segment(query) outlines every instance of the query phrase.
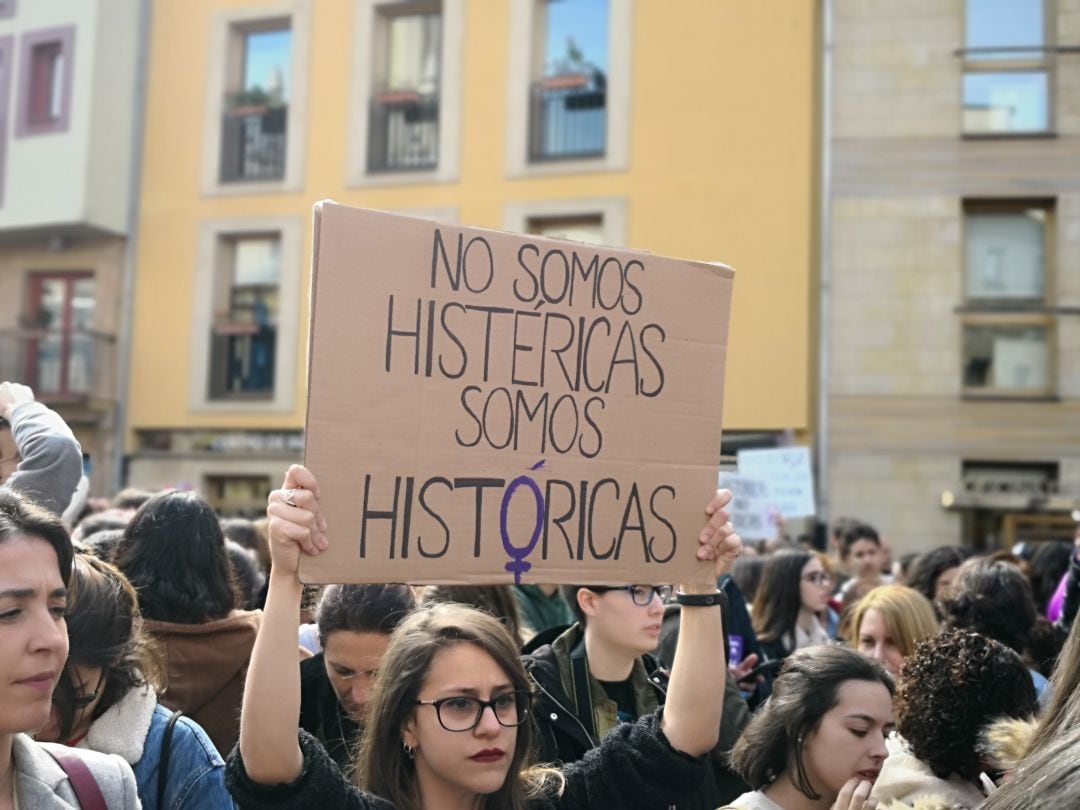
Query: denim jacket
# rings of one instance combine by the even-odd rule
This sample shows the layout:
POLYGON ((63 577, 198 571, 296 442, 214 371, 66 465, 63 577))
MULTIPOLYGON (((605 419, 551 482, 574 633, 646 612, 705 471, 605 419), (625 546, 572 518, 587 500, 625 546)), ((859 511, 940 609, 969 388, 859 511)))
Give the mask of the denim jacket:
POLYGON ((144 810, 230 810, 235 806, 224 785, 224 763, 210 739, 198 724, 186 717, 181 717, 175 725, 172 737, 164 806, 158 806, 158 775, 164 735, 172 712, 159 705, 153 691, 147 687, 135 687, 97 719, 79 746, 107 753, 117 754, 132 766, 144 810))

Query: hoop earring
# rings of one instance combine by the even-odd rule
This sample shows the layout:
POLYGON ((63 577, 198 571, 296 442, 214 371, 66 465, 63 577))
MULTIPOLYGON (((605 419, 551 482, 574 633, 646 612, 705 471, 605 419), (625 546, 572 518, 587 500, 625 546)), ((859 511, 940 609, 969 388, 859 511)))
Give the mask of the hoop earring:
POLYGON ((402 747, 404 751, 410 760, 415 760, 415 748, 410 746, 402 739, 402 747))

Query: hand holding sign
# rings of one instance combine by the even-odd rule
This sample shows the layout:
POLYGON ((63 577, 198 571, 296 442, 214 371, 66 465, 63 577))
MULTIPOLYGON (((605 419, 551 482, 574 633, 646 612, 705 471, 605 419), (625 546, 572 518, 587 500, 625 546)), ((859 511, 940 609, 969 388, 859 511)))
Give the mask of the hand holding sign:
POLYGON ((316 556, 329 546, 325 533, 327 526, 318 506, 319 489, 318 483, 311 471, 300 465, 292 465, 286 473, 282 489, 273 491, 268 498, 269 542, 272 561, 272 574, 289 576, 293 578, 297 576, 301 551, 310 556, 316 556))
POLYGON ((697 553, 698 560, 713 560, 716 564, 716 573, 718 577, 730 571, 736 559, 742 552, 741 538, 736 533, 725 508, 731 502, 733 495, 729 490, 718 490, 706 507, 706 513, 709 517, 699 536, 700 547, 697 553))

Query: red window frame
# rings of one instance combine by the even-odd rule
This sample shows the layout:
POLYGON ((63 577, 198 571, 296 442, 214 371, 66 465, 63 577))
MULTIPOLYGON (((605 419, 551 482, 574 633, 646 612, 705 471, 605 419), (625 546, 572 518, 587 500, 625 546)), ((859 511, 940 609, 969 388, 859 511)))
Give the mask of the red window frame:
POLYGON ((40 389, 39 371, 38 367, 40 331, 58 331, 61 337, 59 388, 55 390, 39 390, 42 394, 56 397, 81 398, 87 395, 86 391, 72 391, 69 387, 69 365, 71 356, 72 314, 75 282, 94 277, 93 271, 46 271, 31 273, 29 278, 28 303, 27 313, 29 317, 32 333, 27 343, 26 372, 30 386, 36 390, 40 389), (38 326, 42 309, 42 294, 45 281, 64 280, 63 304, 59 329, 44 330, 38 326))

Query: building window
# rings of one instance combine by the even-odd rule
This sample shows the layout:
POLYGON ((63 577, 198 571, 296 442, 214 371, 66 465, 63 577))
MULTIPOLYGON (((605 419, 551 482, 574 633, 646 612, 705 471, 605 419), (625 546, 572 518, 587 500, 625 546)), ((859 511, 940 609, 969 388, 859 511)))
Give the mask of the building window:
POLYGON ((1047 258, 1053 223, 1053 206, 1048 203, 968 203, 965 212, 965 301, 963 327, 963 389, 968 396, 1049 396, 1055 391, 1053 351, 1055 328, 1053 315, 1048 311, 1050 285, 1047 258))
POLYGON ((24 379, 42 396, 49 398, 78 398, 87 396, 103 371, 103 337, 93 331, 95 303, 95 281, 92 272, 35 273, 30 275, 29 308, 24 321, 25 329, 26 366, 24 379))
POLYGON ((269 399, 273 397, 278 336, 279 292, 281 273, 280 237, 276 235, 223 236, 220 247, 220 255, 224 272, 219 274, 211 339, 209 398, 215 400, 242 399, 269 399))
POLYGON ((16 135, 23 136, 65 131, 68 129, 71 101, 74 48, 74 26, 26 33, 21 42, 20 91, 16 135))
POLYGON ((442 14, 439 6, 392 5, 377 8, 373 96, 370 101, 368 148, 368 171, 373 173, 435 169, 439 163, 440 73, 442 38, 442 14))
POLYGON ((538 0, 537 26, 538 36, 533 78, 530 88, 529 157, 531 161, 539 161, 602 157, 605 152, 607 132, 608 12, 608 0, 538 0))
POLYGON ((220 180, 224 183, 238 182, 281 181, 285 175, 287 151, 287 131, 292 52, 292 35, 289 20, 285 19, 231 25, 229 48, 233 51, 228 61, 235 69, 227 78, 225 106, 222 122, 220 180))
POLYGON ((573 217, 530 217, 527 222, 527 229, 529 233, 557 238, 566 239, 587 244, 604 244, 604 224, 602 215, 590 215, 573 217))
POLYGON ((1044 133, 1050 130, 1049 69, 1047 58, 1047 29, 1044 0, 966 0, 966 39, 964 53, 963 103, 963 133, 977 135, 999 135, 1044 133))

